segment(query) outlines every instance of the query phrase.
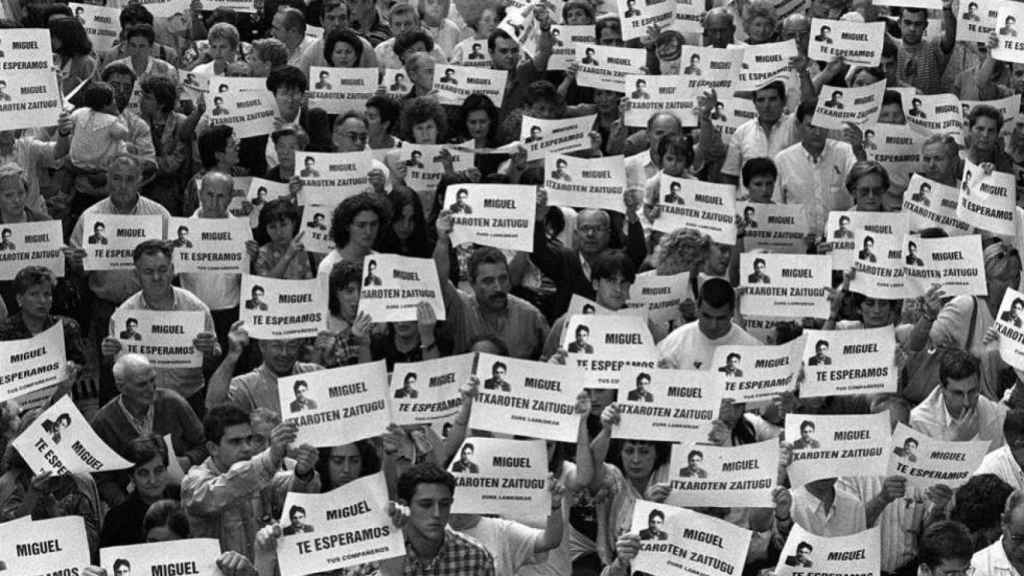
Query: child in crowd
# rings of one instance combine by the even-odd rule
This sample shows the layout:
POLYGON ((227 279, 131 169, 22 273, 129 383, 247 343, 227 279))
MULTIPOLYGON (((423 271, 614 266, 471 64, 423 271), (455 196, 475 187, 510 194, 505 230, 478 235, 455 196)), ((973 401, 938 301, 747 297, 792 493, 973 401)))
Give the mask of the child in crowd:
POLYGON ((113 88, 105 82, 95 82, 83 89, 82 99, 83 105, 70 114, 74 127, 70 145, 70 161, 72 166, 79 171, 104 171, 109 160, 126 148, 126 140, 129 136, 129 129, 121 119, 115 101, 113 88))
POLYGON ((300 231, 301 225, 299 210, 294 204, 283 198, 269 201, 262 207, 259 218, 259 226, 269 235, 270 241, 260 247, 255 264, 256 275, 284 279, 309 279, 313 277, 308 254, 305 250, 301 240, 305 237, 306 230, 300 231))
POLYGON ((765 157, 751 159, 744 163, 741 172, 742 186, 748 191, 748 202, 762 204, 774 204, 772 199, 776 182, 778 178, 778 170, 772 159, 765 157))

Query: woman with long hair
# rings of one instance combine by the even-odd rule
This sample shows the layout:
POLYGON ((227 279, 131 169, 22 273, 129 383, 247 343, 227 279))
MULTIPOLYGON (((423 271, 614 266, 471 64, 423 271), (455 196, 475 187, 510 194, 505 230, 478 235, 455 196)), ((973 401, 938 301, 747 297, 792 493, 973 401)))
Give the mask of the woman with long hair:
POLYGON ((83 82, 94 77, 98 68, 98 63, 92 55, 92 45, 81 22, 76 18, 64 16, 52 18, 49 23, 52 48, 59 71, 62 93, 67 94, 83 82))

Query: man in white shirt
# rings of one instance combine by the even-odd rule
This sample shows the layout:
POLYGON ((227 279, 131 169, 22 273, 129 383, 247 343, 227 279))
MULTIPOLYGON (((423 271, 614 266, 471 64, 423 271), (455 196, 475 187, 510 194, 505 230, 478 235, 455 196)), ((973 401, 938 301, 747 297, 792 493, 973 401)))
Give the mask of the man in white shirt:
MULTIPOLYGON (((379 67, 389 69, 404 69, 403 63, 394 49, 396 38, 403 33, 420 30, 420 18, 417 9, 413 6, 403 3, 396 3, 391 7, 389 20, 392 37, 377 45, 374 50, 379 67)), ((435 44, 431 52, 431 56, 435 63, 442 63, 448 61, 439 47, 435 44)))
POLYGON ((786 102, 786 89, 783 82, 775 81, 755 91, 754 102, 758 116, 739 126, 732 136, 729 143, 725 161, 721 170, 723 180, 728 183, 738 184, 743 164, 748 159, 758 157, 773 157, 798 141, 794 115, 784 113, 786 102))
POLYGON ((974 570, 974 576, 1020 576, 1024 571, 1024 505, 1024 492, 1016 489, 1007 500, 1001 519, 1002 531, 1001 538, 996 542, 974 554, 971 560, 971 566, 974 570))
POLYGON ((828 133, 826 129, 812 125, 816 103, 804 102, 796 110, 796 130, 801 140, 775 155, 775 161, 779 174, 773 197, 774 202, 780 204, 802 204, 813 233, 819 235, 824 232, 829 211, 844 211, 850 208, 853 200, 845 189, 845 178, 858 159, 848 143, 827 138, 828 133))
POLYGON ((658 143, 666 136, 683 133, 682 125, 676 116, 670 113, 659 112, 651 115, 647 123, 647 128, 645 132, 639 132, 625 141, 623 151, 627 156, 625 160, 625 166, 627 181, 627 188, 643 188, 648 180, 659 172, 659 167, 654 158, 658 143), (643 145, 647 144, 647 149, 637 153, 636 149, 643 145))
POLYGON ((698 320, 685 324, 675 330, 659 343, 659 350, 662 356, 681 369, 711 369, 714 352, 720 346, 743 345, 760 345, 759 341, 733 322, 732 318, 735 310, 735 293, 728 281, 721 278, 709 278, 701 287, 698 299, 698 320))
POLYGON ((792 491, 791 515, 794 521, 806 530, 818 536, 829 537, 847 536, 866 529, 866 516, 864 504, 855 496, 835 486, 837 479, 833 477, 810 482, 792 491))
MULTIPOLYGON (((272 33, 275 38, 285 44, 288 51, 288 65, 298 66, 304 53, 316 40, 306 36, 306 22, 304 14, 298 9, 290 7, 280 9, 274 16, 272 22, 272 33)), ((304 71, 308 74, 308 70, 304 71)))
POLYGON ((914 429, 936 439, 947 441, 985 440, 990 441, 990 451, 1003 445, 1003 423, 1007 410, 1005 406, 980 396, 979 360, 968 352, 958 349, 944 350, 940 363, 939 376, 940 384, 916 407, 911 411, 910 424, 914 429))
POLYGON ((1003 425, 1003 433, 1005 440, 1005 445, 987 454, 979 467, 972 475, 976 476, 986 474, 994 474, 1016 490, 1024 490, 1024 471, 1021 464, 1024 460, 1024 410, 1010 410, 1006 415, 1003 425))

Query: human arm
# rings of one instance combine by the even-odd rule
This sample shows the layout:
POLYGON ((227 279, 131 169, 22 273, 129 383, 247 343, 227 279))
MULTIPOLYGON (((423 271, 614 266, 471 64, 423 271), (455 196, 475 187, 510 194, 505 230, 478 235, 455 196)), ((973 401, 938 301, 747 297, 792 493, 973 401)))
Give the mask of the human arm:
POLYGON ((630 565, 632 560, 640 550, 640 539, 638 534, 634 533, 628 533, 620 536, 616 542, 616 558, 602 570, 601 576, 630 576, 631 572, 630 565))
POLYGON ((892 502, 897 499, 903 497, 906 493, 906 477, 894 475, 885 478, 883 482, 882 490, 874 497, 864 504, 865 510, 866 524, 869 528, 875 526, 884 509, 892 502))
POLYGON ((601 421, 602 429, 590 444, 592 456, 592 461, 595 465, 593 477, 590 483, 590 489, 595 492, 600 489, 604 481, 605 475, 604 463, 608 452, 612 427, 618 423, 620 418, 619 410, 616 403, 612 403, 604 408, 601 415, 601 421))
POLYGON ((943 26, 944 32, 941 41, 940 46, 944 54, 949 55, 952 51, 955 45, 956 39, 956 32, 957 24, 955 15, 953 11, 953 0, 942 0, 942 10, 943 26))
POLYGON ((590 446, 590 440, 587 419, 591 409, 591 400, 588 392, 584 390, 577 395, 575 411, 579 416, 575 457, 575 468, 570 469, 569 473, 564 476, 564 486, 567 491, 574 492, 584 489, 590 484, 594 474, 594 461, 590 446))
POLYGON ((444 464, 450 461, 465 439, 473 402, 478 392, 480 382, 477 377, 471 376, 468 382, 460 387, 461 406, 454 419, 452 428, 444 442, 444 464))
POLYGON ((228 401, 228 395, 233 374, 236 366, 244 349, 249 343, 249 337, 244 327, 244 321, 238 320, 231 325, 228 335, 228 350, 218 367, 210 377, 207 386, 206 407, 210 408, 228 401))
POLYGON ((549 480, 549 490, 551 494, 551 508, 547 519, 545 528, 540 538, 536 539, 533 550, 534 554, 542 554, 558 547, 562 540, 564 532, 562 507, 564 494, 564 487, 560 481, 552 476, 549 480))
POLYGON ((942 292, 939 284, 934 284, 919 301, 921 313, 910 334, 907 344, 909 351, 914 352, 925 350, 930 339, 930 330, 942 306, 942 292))

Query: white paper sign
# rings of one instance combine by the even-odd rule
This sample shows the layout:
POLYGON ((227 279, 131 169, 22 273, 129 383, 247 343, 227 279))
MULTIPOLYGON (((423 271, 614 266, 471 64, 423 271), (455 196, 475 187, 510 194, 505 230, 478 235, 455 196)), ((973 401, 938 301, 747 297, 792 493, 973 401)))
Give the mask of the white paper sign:
POLYGON ((591 144, 589 134, 597 115, 591 115, 582 117, 559 119, 542 119, 523 116, 520 138, 520 142, 527 148, 527 160, 535 160, 543 158, 552 153, 569 153, 589 148, 591 144))
POLYGON ((837 576, 841 574, 856 574, 864 576, 879 576, 881 563, 880 528, 877 526, 861 532, 841 537, 822 537, 811 533, 794 523, 781 553, 774 573, 778 576, 800 576, 812 573, 830 576, 837 576))
POLYGON ((134 268, 132 253, 136 245, 148 239, 162 239, 164 231, 163 218, 159 215, 146 215, 142 216, 102 214, 90 212, 82 215, 82 246, 85 250, 84 267, 85 271, 112 270, 122 270, 134 268))
POLYGON ((445 193, 445 205, 449 205, 453 224, 451 239, 454 245, 470 243, 527 252, 532 252, 536 207, 536 186, 501 184, 458 184, 448 186, 445 193))
POLYGON ((903 211, 908 217, 909 230, 916 231, 933 227, 939 227, 951 235, 962 235, 970 232, 972 227, 959 219, 956 215, 960 190, 956 187, 948 186, 914 173, 903 196, 903 211))
POLYGON ((712 47, 706 47, 686 45, 681 47, 680 60, 680 73, 683 77, 684 85, 687 89, 699 91, 714 89, 720 98, 731 96, 734 91, 734 85, 741 72, 744 52, 743 48, 734 48, 720 49, 712 47))
POLYGON ((798 354, 802 346, 802 339, 797 339, 790 343, 774 346, 741 346, 737 345, 719 346, 715 349, 710 372, 717 374, 723 383, 724 392, 723 397, 738 402, 763 402, 772 399, 785 392, 795 390, 796 378, 800 363, 798 354))
POLYGON ((1020 24, 1024 24, 1024 7, 1016 3, 1009 3, 1003 2, 999 4, 998 14, 995 24, 995 29, 998 39, 998 44, 991 54, 995 59, 1007 62, 1024 63, 1024 44, 1019 37, 1021 31, 1020 24))
POLYGON ((623 40, 628 40, 644 38, 648 35, 648 31, 652 26, 659 29, 671 23, 675 18, 676 4, 675 0, 618 0, 618 14, 620 15, 623 40))
POLYGON ((63 323, 58 321, 52 327, 37 334, 31 338, 5 341, 0 342, 0 358, 4 367, 0 380, 0 402, 46 389, 64 380, 67 376, 67 361, 64 338, 63 323))
POLYGON ((287 280, 256 276, 243 275, 240 290, 240 319, 245 322, 248 334, 254 339, 281 339, 315 337, 319 331, 326 329, 327 298, 325 293, 326 283, 315 278, 307 280, 287 280))
POLYGON ((722 446, 692 443, 673 444, 669 480, 672 491, 666 500, 668 504, 684 507, 773 507, 772 492, 778 476, 779 456, 778 443, 776 438, 762 442, 736 446, 722 446))
POLYGON ((923 296, 934 286, 938 286, 945 296, 972 295, 987 295, 981 238, 978 234, 946 238, 932 238, 928 239, 906 236, 904 240, 905 282, 910 296, 923 296))
POLYGON ((369 173, 372 168, 372 156, 368 150, 354 152, 336 153, 296 152, 296 168, 299 176, 302 180, 301 203, 327 205, 336 204, 348 197, 372 190, 369 183, 369 173))
POLYGON ((917 130, 907 125, 887 124, 880 123, 863 129, 864 138, 863 143, 868 158, 879 162, 887 169, 894 184, 907 183, 919 166, 921 158, 921 136, 917 130))
POLYGON ((903 103, 908 126, 915 126, 929 133, 947 135, 952 136, 958 143, 962 143, 962 125, 963 121, 962 110, 958 97, 952 94, 942 94, 930 95, 916 94, 909 99, 909 108, 906 98, 903 103))
POLYGON ((740 255, 741 314, 791 318, 828 318, 830 313, 827 289, 831 286, 831 258, 827 255, 753 253, 745 252, 740 255))
POLYGON ((394 254, 376 254, 364 258, 363 278, 358 311, 368 313, 375 323, 413 321, 417 320, 417 308, 420 303, 426 301, 433 309, 437 320, 442 321, 446 319, 446 314, 437 273, 437 269, 433 259, 407 257, 394 254))
POLYGON ((1016 181, 1014 174, 1010 173, 994 171, 987 175, 980 167, 965 159, 957 212, 957 217, 965 223, 996 234, 1010 236, 1015 234, 1016 181))
POLYGON ((698 123, 698 112, 696 102, 700 89, 688 88, 686 84, 681 83, 679 76, 663 75, 630 75, 625 78, 627 105, 624 124, 628 127, 645 127, 649 118, 656 113, 665 112, 676 116, 684 127, 695 127, 698 123))
POLYGON ((118 38, 121 29, 119 17, 121 12, 120 8, 102 6, 84 3, 67 3, 74 13, 74 17, 81 22, 92 45, 93 49, 96 53, 110 50, 118 38))
POLYGON ((617 156, 594 158, 580 158, 558 154, 547 154, 545 158, 545 187, 548 205, 611 210, 622 213, 625 209, 623 201, 623 191, 626 181, 624 156, 617 156))
POLYGON ((409 94, 413 86, 404 69, 394 69, 386 68, 382 77, 380 85, 384 87, 387 95, 394 98, 400 98, 409 94))
POLYGON ((744 247, 749 251, 762 251, 786 254, 806 254, 809 228, 806 212, 800 204, 761 204, 741 201, 736 203, 738 216, 744 224, 744 247))
POLYGON ((785 422, 785 439, 792 444, 793 452, 788 472, 792 487, 798 487, 811 481, 824 478, 850 476, 855 477, 880 476, 884 474, 888 459, 887 447, 890 436, 890 420, 887 412, 867 415, 831 415, 787 414, 785 422))
POLYGON ((694 179, 675 178, 662 172, 658 202, 660 213, 653 221, 653 230, 668 233, 680 228, 691 228, 709 235, 714 242, 731 245, 736 244, 736 215, 735 200, 736 190, 734 186, 721 184, 714 184, 694 179))
POLYGON ((41 520, 33 520, 30 514, 0 525, 0 559, 4 559, 6 571, 12 575, 24 575, 81 574, 90 563, 90 551, 84 517, 76 515, 71 515, 41 520))
POLYGON ((183 17, 188 15, 189 4, 188 0, 140 0, 139 4, 145 6, 154 17, 161 18, 183 17))
POLYGON ((790 74, 790 60, 798 55, 795 39, 786 41, 744 46, 743 64, 739 82, 734 88, 738 91, 754 91, 776 81, 786 81, 790 74))
POLYGON ((214 11, 219 8, 230 9, 234 12, 256 14, 256 10, 254 0, 202 0, 203 11, 214 11))
POLYGON ((578 366, 584 372, 585 386, 589 388, 618 389, 621 373, 626 367, 636 367, 646 370, 656 368, 660 355, 646 321, 641 315, 580 315, 569 317, 563 330, 561 346, 568 352, 567 364, 578 366))
POLYGON ((886 85, 885 80, 866 86, 849 88, 829 86, 823 86, 819 95, 815 112, 812 121, 812 125, 834 130, 841 130, 847 122, 859 126, 873 125, 877 122, 886 85))
POLYGON ((551 33, 555 43, 548 64, 548 70, 567 70, 570 62, 575 56, 575 46, 581 44, 592 44, 596 42, 594 26, 564 25, 551 25, 551 33))
POLYGON ((174 265, 176 273, 241 273, 249 271, 249 260, 245 242, 252 239, 252 233, 247 219, 231 217, 223 219, 201 218, 170 218, 168 229, 173 239, 171 243, 174 248, 174 265))
POLYGON ((641 71, 646 65, 646 51, 642 49, 597 45, 599 44, 576 44, 575 49, 575 57, 579 67, 576 78, 577 84, 582 87, 587 87, 619 92, 626 92, 625 80, 627 75, 634 74, 641 71))
POLYGON ((636 572, 661 575, 676 574, 688 574, 694 576, 737 576, 742 573, 752 533, 729 522, 682 508, 638 499, 635 504, 631 532, 638 534, 641 540, 639 552, 629 565, 636 572))
POLYGON ((889 393, 895 393, 897 389, 897 370, 894 366, 896 346, 894 329, 891 325, 872 329, 822 331, 814 330, 805 331, 805 345, 803 349, 804 379, 800 386, 800 397, 818 397, 889 393))
POLYGON ((60 220, 53 221, 0 224, 0 281, 9 281, 14 279, 19 271, 29 265, 44 266, 52 271, 58 277, 65 276, 65 260, 63 252, 63 234, 60 220))
POLYGON ((666 326, 669 331, 682 324, 682 313, 679 305, 688 299, 695 300, 690 282, 690 272, 685 272, 672 275, 659 276, 655 271, 650 271, 638 275, 630 290, 630 298, 627 304, 628 308, 643 312, 651 323, 666 326))
POLYGON ((341 68, 311 67, 309 74, 310 89, 308 93, 310 108, 318 107, 330 114, 342 114, 352 110, 363 111, 365 104, 374 94, 378 86, 378 70, 374 68, 341 68))
MULTIPOLYGON (((405 142, 399 150, 401 161, 406 165, 406 184, 420 195, 421 199, 427 197, 432 199, 445 172, 443 160, 446 153, 451 157, 452 167, 455 171, 467 170, 473 166, 473 154, 454 147, 438 145, 417 145, 405 142)), ((425 210, 429 207, 425 204, 425 210)))
MULTIPOLYGON (((243 216, 248 215, 250 227, 257 228, 259 224, 259 215, 262 208, 266 203, 277 198, 288 197, 290 193, 288 184, 259 178, 251 177, 243 195, 235 194, 229 204, 228 211, 235 216, 243 216), (243 205, 246 199, 251 206, 251 210, 246 212, 243 205)), ((239 179, 235 178, 236 184, 239 179)))
POLYGON ((868 23, 843 20, 831 20, 815 18, 811 21, 810 40, 808 44, 808 57, 812 60, 830 62, 841 57, 847 64, 874 67, 879 66, 885 32, 885 23, 881 21, 868 23))
POLYGON ((713 374, 707 371, 687 370, 646 369, 627 366, 621 371, 617 405, 621 416, 620 421, 612 430, 612 438, 619 438, 663 442, 696 442, 707 441, 711 432, 713 421, 717 418, 721 405, 722 389, 717 383, 713 374))
POLYGON ((1012 288, 1007 288, 995 320, 994 327, 999 335, 999 349, 1001 358, 1008 364, 1019 370, 1024 370, 1024 294, 1012 288))
POLYGON ((275 119, 279 114, 275 97, 268 91, 264 89, 244 92, 231 90, 208 96, 212 103, 206 113, 210 126, 227 125, 232 127, 236 138, 241 139, 272 134, 276 129, 275 119))
POLYGON ((548 488, 548 461, 546 443, 542 440, 515 440, 480 437, 470 437, 463 442, 448 469, 455 476, 458 496, 452 507, 452 513, 477 514, 495 514, 508 518, 542 520, 548 517, 551 506, 551 494, 548 488))
POLYGON ((904 257, 902 251, 903 236, 857 230, 854 237, 856 256, 853 265, 856 274, 850 282, 850 290, 872 298, 891 299, 900 299, 906 296, 904 257))
POLYGON ((504 70, 485 69, 478 67, 447 65, 437 65, 435 69, 433 88, 436 92, 440 103, 445 105, 460 106, 469 95, 478 93, 488 96, 496 107, 501 107, 509 74, 504 70))
POLYGON ((216 562, 221 555, 221 545, 217 538, 191 538, 179 540, 103 548, 100 551, 100 564, 111 574, 117 576, 134 574, 153 575, 176 574, 193 574, 199 576, 221 576, 216 562), (122 572, 127 567, 129 572, 122 572))
POLYGON ((727 142, 738 127, 748 121, 757 117, 757 112, 752 100, 748 98, 725 98, 718 101, 710 117, 713 125, 721 134, 722 138, 727 142))
POLYGON ((117 339, 121 346, 121 353, 135 353, 145 355, 156 369, 202 367, 203 355, 193 346, 193 340, 205 325, 204 313, 200 311, 128 310, 119 308, 111 317, 110 326, 110 336, 117 339))
MULTIPOLYGON (((855 231, 866 231, 875 236, 884 235, 896 236, 900 238, 906 233, 907 225, 907 218, 905 214, 899 213, 880 213, 852 211, 848 212, 831 211, 829 215, 826 228, 826 237, 832 248, 832 264, 833 270, 847 271, 857 259, 862 248, 863 244, 858 245, 855 236, 855 231)), ((879 255, 873 251, 877 261, 879 255)))
POLYGON ((51 471, 56 475, 102 472, 130 468, 132 463, 124 459, 102 441, 75 405, 69 395, 64 395, 34 420, 12 443, 32 471, 36 473, 51 471))
MULTIPOLYGON (((5 69, 5 73, 0 82, 0 124, 10 130, 56 125, 62 108, 57 76, 49 69, 22 71, 12 73, 5 69)), ((33 62, 19 62, 15 65, 33 65, 33 62)))
POLYGON ((305 373, 279 378, 278 383, 278 396, 283 420, 296 422, 298 429, 295 445, 307 443, 317 447, 337 446, 338 438, 343 437, 351 443, 385 433, 389 422, 389 415, 387 399, 387 376, 385 360, 379 361, 305 373))
POLYGON ((990 35, 996 32, 998 10, 1001 4, 1000 0, 969 0, 960 5, 960 13, 957 19, 956 39, 961 42, 988 42, 990 35))
POLYGON ((475 353, 462 354, 410 363, 395 363, 391 379, 390 403, 392 408, 391 421, 402 426, 442 423, 449 420, 457 414, 462 404, 460 388, 471 377, 475 353))
POLYGON ((944 485, 954 489, 965 483, 974 471, 978 469, 988 451, 990 443, 986 441, 967 441, 963 442, 935 440, 899 422, 893 433, 886 476, 898 475, 907 477, 907 485, 926 489, 934 485, 944 485))

